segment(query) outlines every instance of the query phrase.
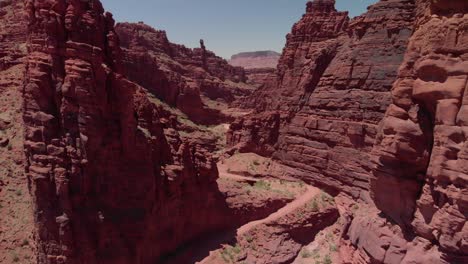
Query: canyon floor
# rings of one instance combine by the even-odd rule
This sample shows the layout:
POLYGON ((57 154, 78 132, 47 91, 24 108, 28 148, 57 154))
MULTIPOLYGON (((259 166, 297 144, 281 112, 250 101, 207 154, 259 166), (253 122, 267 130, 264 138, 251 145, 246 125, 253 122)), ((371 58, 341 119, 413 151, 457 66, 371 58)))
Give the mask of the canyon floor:
POLYGON ((468 0, 379 0, 360 16, 350 17, 348 11, 337 11, 335 0, 307 0, 304 14, 292 27, 281 55, 271 51, 245 52, 232 57, 231 64, 208 49, 211 41, 200 40, 199 47, 191 48, 170 41, 167 32, 142 23, 116 22, 99 0, 0 0, 0 264, 178 264, 463 264, 468 263, 468 50, 468 0))
POLYGON ((217 182, 220 190, 225 196, 230 207, 245 210, 246 206, 254 209, 251 213, 255 214, 255 210, 262 211, 256 220, 250 221, 235 229, 222 231, 207 235, 186 245, 162 262, 167 264, 198 263, 208 264, 215 263, 305 263, 305 261, 323 259, 327 264, 328 259, 338 258, 336 243, 329 252, 329 244, 338 238, 337 230, 341 227, 337 222, 337 209, 333 198, 319 189, 303 182, 277 179, 268 174, 270 167, 274 165, 272 160, 253 153, 237 153, 218 162, 219 178, 217 182), (295 228, 308 235, 309 243, 285 243, 292 238, 287 234, 295 228), (281 224, 276 234, 267 228, 281 224), (283 261, 275 259, 279 255, 285 255, 283 261), (323 218, 313 221, 309 221, 312 216, 323 218), (327 239, 321 238, 326 234, 327 239), (283 248, 278 246, 284 243, 283 248), (279 237, 270 237, 275 235, 279 237))

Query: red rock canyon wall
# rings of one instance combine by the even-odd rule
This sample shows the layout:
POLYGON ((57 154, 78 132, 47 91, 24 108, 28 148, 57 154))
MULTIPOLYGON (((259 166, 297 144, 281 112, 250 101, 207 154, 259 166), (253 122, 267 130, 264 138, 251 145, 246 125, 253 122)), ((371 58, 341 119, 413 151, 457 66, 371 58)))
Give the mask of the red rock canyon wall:
POLYGON ((398 68, 401 63, 412 28, 414 17, 414 3, 410 1, 382 1, 370 7, 367 13, 350 21, 346 12, 337 12, 334 6, 334 1, 322 0, 308 3, 306 13, 300 21, 293 26, 292 31, 287 37, 287 43, 278 66, 278 80, 276 85, 262 88, 250 97, 245 106, 257 106, 256 110, 262 114, 234 121, 228 137, 229 143, 254 146, 245 149, 270 154, 285 165, 282 172, 327 188, 346 192, 357 198, 369 200, 370 154, 377 131, 377 126, 391 100, 390 89, 396 77, 398 68), (275 125, 270 124, 273 116, 279 116, 275 125), (276 132, 264 128, 277 127, 276 132))
POLYGON ((26 170, 35 206, 38 263, 155 263, 162 254, 172 251, 184 242, 210 230, 225 226, 225 221, 220 218, 225 207, 216 186, 217 168, 205 147, 192 140, 182 140, 177 131, 175 121, 169 122, 167 111, 149 102, 148 97, 142 88, 124 78, 118 37, 114 30, 114 22, 110 13, 105 13, 100 1, 41 1, 29 0, 26 5, 29 24, 29 52, 24 92, 25 149, 27 158, 26 170))
POLYGON ((302 179, 335 193, 342 192, 367 203, 356 213, 345 213, 350 219, 344 230, 343 245, 349 244, 357 251, 344 257, 345 263, 466 263, 466 244, 468 232, 466 228, 466 176, 466 114, 467 67, 466 63, 467 1, 392 0, 379 2, 369 8, 368 12, 348 22, 346 15, 335 10, 333 0, 316 0, 307 4, 307 13, 293 28, 279 64, 276 84, 262 87, 247 100, 243 107, 254 107, 257 113, 235 120, 228 134, 229 144, 240 151, 252 151, 272 157, 282 163, 272 174, 302 179))
MULTIPOLYGON (((417 1, 417 19, 414 32, 392 91, 392 104, 388 109, 381 125, 373 153, 376 165, 371 180, 371 194, 378 208, 397 223, 419 236, 438 245, 443 254, 464 256, 468 254, 467 242, 468 236, 467 222, 468 206, 467 184, 468 168, 468 144, 467 135, 468 113, 468 2, 464 1, 417 1)), ((457 260, 446 257, 448 262, 466 262, 467 258, 457 260)))
MULTIPOLYGON (((468 159, 468 2, 464 0, 383 0, 371 6, 365 14, 350 20, 346 12, 336 11, 334 0, 316 0, 307 3, 306 14, 293 26, 276 71, 258 72, 258 80, 250 80, 260 88, 244 100, 239 100, 252 91, 241 88, 246 79, 244 70, 232 66, 206 49, 204 42, 197 50, 170 43, 165 33, 142 24, 121 23, 114 30, 114 21, 97 0, 30 0, 18 1, 0 0, 0 107, 11 112, 7 119, 0 115, 0 200, 16 210, 27 210, 26 200, 10 199, 3 190, 28 187, 33 201, 37 263, 51 263, 156 263, 163 256, 203 234, 236 225, 217 186, 218 173, 214 158, 216 139, 195 125, 182 121, 175 110, 165 104, 179 108, 197 123, 213 124, 230 119, 209 105, 211 99, 235 104, 255 112, 233 122, 227 136, 231 151, 252 152, 271 157, 281 165, 272 167, 271 175, 299 179, 323 188, 333 194, 343 193, 363 206, 357 213, 345 212, 342 243, 344 263, 468 263, 467 197, 468 159), (4 181, 3 172, 18 174, 18 179, 4 181), (27 180, 19 175, 24 166, 27 180)), ((12 257, 2 255, 17 244, 8 245, 8 231, 0 235, 0 261, 13 261, 12 257)), ((15 220, 9 215, 0 219, 1 228, 15 220)))
POLYGON ((116 31, 119 35, 124 53, 124 59, 125 71, 129 79, 137 83, 171 106, 176 107, 189 116, 190 119, 198 123, 207 124, 217 124, 229 119, 217 109, 210 107, 208 100, 220 100, 226 103, 231 103, 236 99, 250 94, 250 90, 246 90, 239 87, 247 80, 243 68, 231 66, 224 60, 205 48, 202 40, 200 48, 190 49, 182 45, 170 43, 165 32, 156 30, 142 23, 135 24, 129 23, 121 23, 116 26, 116 31))

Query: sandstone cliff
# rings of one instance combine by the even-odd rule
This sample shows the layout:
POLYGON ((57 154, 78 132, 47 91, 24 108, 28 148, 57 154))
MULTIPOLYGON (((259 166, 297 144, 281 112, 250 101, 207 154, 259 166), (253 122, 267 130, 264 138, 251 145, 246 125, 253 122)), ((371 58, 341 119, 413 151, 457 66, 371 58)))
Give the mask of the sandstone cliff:
POLYGON ((203 40, 200 48, 190 49, 182 45, 170 43, 165 32, 156 30, 142 23, 135 24, 127 23, 121 23, 116 26, 116 31, 120 37, 123 50, 125 71, 130 80, 135 82, 144 87, 159 98, 170 105, 178 108, 196 122, 210 125, 219 123, 228 119, 216 105, 219 101, 226 105, 251 93, 251 89, 246 88, 246 78, 244 70, 239 67, 232 67, 224 60, 206 49, 203 40))
POLYGON ((76 264, 83 263, 160 263, 167 260, 185 264, 193 252, 181 252, 193 245, 198 250, 208 242, 207 234, 224 233, 254 219, 265 218, 242 227, 256 227, 237 236, 227 233, 239 244, 216 251, 206 260, 216 264, 229 256, 231 262, 299 263, 301 247, 312 241, 319 248, 326 234, 316 234, 328 225, 337 244, 328 248, 324 262, 353 263, 468 263, 467 209, 468 141, 468 3, 464 0, 383 0, 371 6, 365 14, 350 20, 346 12, 336 11, 333 0, 315 0, 307 3, 306 14, 293 26, 276 71, 260 70, 249 72, 256 76, 250 83, 260 88, 243 101, 253 88, 244 85, 246 71, 232 66, 206 49, 204 42, 196 50, 170 43, 165 33, 142 24, 121 23, 115 28, 111 13, 105 13, 100 1, 64 0, 0 0, 0 215, 0 263, 76 264), (241 151, 261 154, 237 154, 221 163, 219 174, 215 156, 222 138, 212 130, 192 123, 215 124, 229 120, 213 103, 232 104, 237 98, 236 104, 253 113, 233 121, 227 136, 229 147, 225 156, 241 151), (310 200, 316 189, 306 184, 318 186, 334 196, 320 195, 324 208, 310 200))
POLYGON ((279 177, 298 178, 322 187, 335 194, 340 193, 350 195, 349 199, 361 201, 362 205, 343 210, 342 215, 348 220, 342 232, 342 263, 466 263, 466 244, 468 232, 466 228, 466 138, 466 106, 467 74, 466 69, 467 1, 393 0, 379 2, 369 8, 367 13, 349 21, 345 13, 335 11, 334 0, 315 0, 307 4, 307 12, 292 29, 278 66, 277 82, 260 88, 242 106, 255 109, 257 113, 236 120, 228 133, 228 142, 234 149, 270 156, 283 164, 270 172, 279 177))
MULTIPOLYGON (((254 68, 252 69, 247 69, 246 71, 247 83, 254 86, 258 88, 271 85, 271 84, 276 82, 277 77, 276 74, 276 70, 273 68, 254 68)), ((243 105, 244 104, 242 100, 241 105, 243 105)))
POLYGON ((0 216, 0 263, 13 263, 15 259, 20 259, 27 263, 35 259, 33 230, 34 223, 31 197, 28 194, 28 183, 24 176, 23 125, 22 116, 23 99, 22 95, 23 79, 26 69, 24 62, 26 56, 27 22, 25 16, 23 1, 1 0, 0 5, 0 216))
POLYGON ((211 143, 198 138, 183 139, 178 133, 183 125, 161 104, 155 104, 142 88, 126 79, 121 61, 122 55, 112 16, 104 11, 99 1, 40 1, 30 0, 26 2, 29 25, 27 68, 23 93, 24 103, 26 170, 34 203, 38 263, 155 263, 161 255, 174 250, 183 243, 207 231, 222 227, 226 223, 221 217, 225 206, 216 184, 217 168, 209 153, 211 143))
POLYGON ((307 3, 307 12, 299 22, 294 25, 292 31, 287 37, 287 43, 278 66, 278 82, 272 86, 265 86, 252 95, 243 106, 248 107, 255 106, 260 115, 238 120, 232 124, 228 139, 231 145, 241 144, 241 148, 265 153, 265 149, 285 165, 284 172, 326 188, 348 192, 356 198, 367 199, 368 187, 367 182, 370 176, 369 152, 372 148, 377 130, 377 126, 390 102, 390 89, 403 58, 407 42, 412 30, 414 4, 410 1, 382 1, 371 7, 367 13, 349 22, 347 13, 335 11, 334 1, 315 1, 307 3))
MULTIPOLYGON (((468 206, 467 183, 468 169, 467 165, 468 143, 467 137, 468 111, 467 101, 468 89, 468 1, 444 1, 430 2, 418 0, 415 28, 396 81, 392 90, 392 103, 388 109, 382 122, 373 152, 375 159, 375 166, 371 180, 371 193, 377 207, 406 231, 421 237, 417 241, 421 244, 434 244, 433 248, 426 246, 424 249, 430 253, 426 257, 428 262, 435 262, 440 258, 449 263, 462 263, 468 261, 468 230, 467 222, 468 206), (436 251, 442 252, 440 257, 436 251)), ((413 257, 408 254, 402 261, 408 261, 413 257)))

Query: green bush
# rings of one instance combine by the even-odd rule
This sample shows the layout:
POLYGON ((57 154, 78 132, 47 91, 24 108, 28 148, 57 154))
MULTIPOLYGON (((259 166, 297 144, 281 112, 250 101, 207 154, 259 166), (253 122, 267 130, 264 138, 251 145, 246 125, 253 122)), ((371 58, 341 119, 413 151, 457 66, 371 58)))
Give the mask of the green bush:
POLYGON ((332 252, 337 252, 338 250, 337 245, 335 243, 331 243, 329 247, 329 250, 332 252))
POLYGON ((269 190, 271 190, 271 185, 270 183, 263 180, 261 180, 256 182, 255 181, 254 187, 258 189, 269 190))
POLYGON ((359 209, 359 205, 358 204, 354 204, 352 208, 353 212, 357 211, 359 209))
POLYGON ((316 212, 314 211, 319 211, 319 206, 317 201, 318 200, 314 198, 312 201, 312 202, 309 203, 309 207, 312 211, 316 212))
POLYGON ((237 244, 234 246, 228 246, 224 248, 221 252, 221 256, 225 262, 229 263, 234 262, 235 258, 241 251, 241 247, 237 244))
POLYGON ((312 253, 308 250, 304 248, 305 249, 301 250, 301 258, 308 258, 312 257, 312 253))
POLYGON ((327 193, 322 191, 320 195, 320 197, 322 201, 322 202, 326 202, 330 203, 334 202, 334 198, 330 195, 327 193))

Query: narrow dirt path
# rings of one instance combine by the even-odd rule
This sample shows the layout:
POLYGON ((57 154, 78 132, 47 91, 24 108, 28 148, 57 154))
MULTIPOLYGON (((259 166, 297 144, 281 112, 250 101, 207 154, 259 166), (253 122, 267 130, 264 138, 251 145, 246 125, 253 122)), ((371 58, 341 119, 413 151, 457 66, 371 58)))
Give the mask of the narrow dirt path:
MULTIPOLYGON (((250 222, 244 225, 237 229, 237 235, 239 236, 244 234, 248 232, 257 226, 263 224, 271 222, 276 220, 292 212, 305 205, 309 201, 315 197, 316 195, 320 193, 320 189, 306 184, 308 190, 303 194, 277 211, 273 213, 266 218, 250 222)), ((219 173, 220 178, 230 179, 240 181, 252 181, 257 182, 262 179, 257 178, 249 177, 233 174, 227 172, 222 168, 219 173)))
MULTIPOLYGON (((307 191, 303 194, 277 211, 273 213, 266 218, 250 222, 244 225, 237 229, 237 235, 242 235, 246 233, 256 227, 256 226, 274 221, 296 210, 304 205, 314 197, 320 193, 320 189, 309 185, 307 185, 307 191)), ((230 179, 239 181, 243 180, 248 181, 260 181, 261 179, 257 178, 242 176, 234 174, 229 173, 223 170, 224 171, 220 171, 220 178, 230 179)))
POLYGON ((245 234, 257 226, 263 224, 275 221, 276 220, 298 209, 303 206, 321 192, 319 189, 311 186, 307 186, 307 191, 296 199, 280 209, 276 212, 263 219, 255 221, 250 222, 239 228, 238 227, 237 234, 239 236, 245 234))
MULTIPOLYGON (((294 200, 270 215, 268 217, 258 220, 247 223, 236 230, 236 236, 242 236, 256 227, 260 225, 272 222, 300 208, 313 199, 317 195, 320 193, 320 189, 306 184, 307 191, 300 195, 294 200)), ((250 177, 242 176, 234 174, 228 173, 224 170, 220 170, 220 178, 229 179, 240 181, 253 181, 257 182, 263 179, 250 177)), ((206 264, 213 263, 211 258, 216 250, 214 250, 209 252, 209 256, 206 257, 202 260, 195 263, 200 264, 206 264)))
POLYGON ((229 179, 237 181, 252 181, 257 182, 263 179, 258 178, 243 176, 235 174, 233 174, 225 172, 219 172, 219 177, 223 179, 229 179))

